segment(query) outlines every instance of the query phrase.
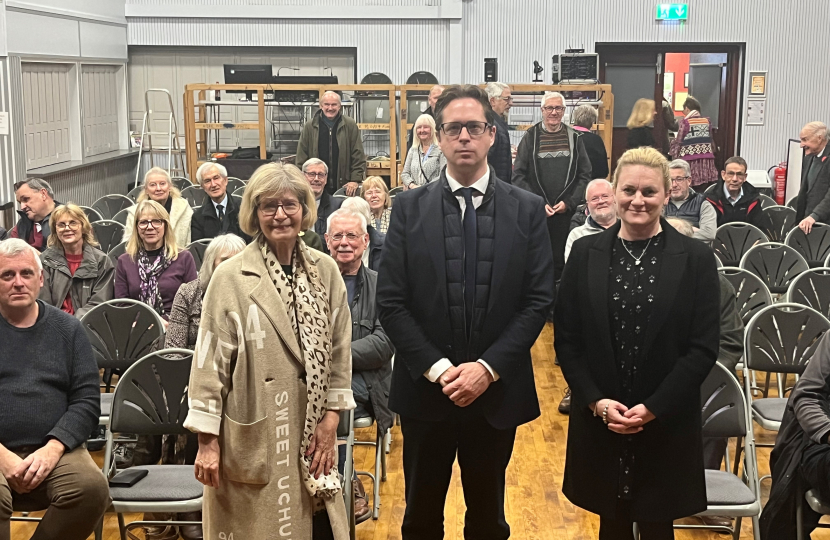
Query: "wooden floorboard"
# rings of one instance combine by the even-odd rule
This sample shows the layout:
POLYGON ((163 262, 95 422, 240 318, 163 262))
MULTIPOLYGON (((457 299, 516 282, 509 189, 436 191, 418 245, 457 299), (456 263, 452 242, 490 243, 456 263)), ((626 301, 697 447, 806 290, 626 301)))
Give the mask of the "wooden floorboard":
MULTIPOLYGON (((564 466, 568 418, 556 412, 566 386, 560 370, 553 364, 552 327, 548 323, 533 348, 533 360, 542 415, 538 420, 518 428, 513 456, 506 477, 506 515, 512 530, 512 537, 521 540, 595 540, 598 535, 598 518, 572 505, 560 491, 564 466)), ((381 482, 381 510, 379 519, 367 521, 357 526, 357 540, 398 540, 405 507, 402 465, 402 438, 399 427, 394 427, 391 452, 388 456, 388 474, 386 482, 381 482)), ((445 540, 463 540, 464 500, 459 471, 455 466, 445 508, 445 540)), ((358 446, 354 452, 357 470, 373 471, 374 447, 358 446)), ((726 540, 727 536, 707 531, 685 531, 676 532, 677 540, 726 540)), ((16 523, 12 525, 12 540, 28 540, 36 525, 16 523)), ((117 522, 114 514, 108 514, 105 519, 104 540, 119 540, 117 522)), ((769 473, 769 448, 758 448, 759 468, 762 475, 769 473)), ((757 442, 774 442, 775 434, 756 427, 757 442)), ((751 522, 744 520, 740 539, 752 539, 751 522)), ((360 440, 374 440, 374 428, 357 431, 360 440)), ((830 530, 813 533, 813 540, 830 540, 830 530)), ((370 502, 374 487, 369 479, 363 479, 370 502)), ((765 503, 769 489, 769 480, 762 482, 762 499, 765 503)), ((127 515, 126 520, 138 519, 140 515, 127 515)), ((100 462, 102 452, 93 455, 100 462)))

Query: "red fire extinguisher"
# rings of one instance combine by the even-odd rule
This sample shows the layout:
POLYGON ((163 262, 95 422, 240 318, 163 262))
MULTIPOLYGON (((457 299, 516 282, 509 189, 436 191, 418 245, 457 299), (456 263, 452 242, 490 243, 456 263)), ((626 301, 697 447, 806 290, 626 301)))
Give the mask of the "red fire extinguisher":
POLYGON ((778 205, 785 205, 786 189, 787 164, 783 161, 775 168, 774 175, 774 196, 775 200, 778 205))

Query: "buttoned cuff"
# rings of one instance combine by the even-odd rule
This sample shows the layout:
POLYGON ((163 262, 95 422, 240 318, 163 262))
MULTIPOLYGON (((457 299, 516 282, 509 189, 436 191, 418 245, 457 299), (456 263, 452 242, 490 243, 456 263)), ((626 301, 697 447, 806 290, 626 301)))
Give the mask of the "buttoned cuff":
POLYGON ((442 358, 435 363, 431 368, 424 373, 424 376, 431 382, 435 383, 442 374, 448 369, 453 368, 453 365, 448 358, 442 358))
POLYGON ((493 379, 493 382, 498 381, 500 377, 498 373, 485 361, 482 359, 477 360, 477 362, 484 366, 491 375, 493 379))

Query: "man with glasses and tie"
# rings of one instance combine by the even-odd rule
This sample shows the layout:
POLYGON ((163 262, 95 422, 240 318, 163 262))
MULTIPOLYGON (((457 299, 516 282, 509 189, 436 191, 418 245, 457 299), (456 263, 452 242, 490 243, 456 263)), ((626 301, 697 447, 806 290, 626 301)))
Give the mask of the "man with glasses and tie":
POLYGON ((486 156, 495 138, 494 117, 486 92, 474 85, 448 87, 437 101, 435 115, 439 143, 448 163, 438 180, 415 190, 403 192, 395 200, 379 275, 377 295, 380 322, 396 348, 389 407, 400 415, 403 435, 406 508, 401 531, 403 540, 442 540, 444 504, 456 456, 460 465, 466 508, 464 537, 469 540, 505 540, 511 532, 504 515, 505 471, 511 457, 516 427, 540 416, 530 352, 553 302, 552 258, 545 218, 545 202, 539 197, 498 180, 486 156))
POLYGON ((514 166, 512 183, 535 194, 542 196, 546 203, 547 226, 553 254, 555 278, 559 281, 565 262, 564 252, 567 238, 570 231, 570 220, 577 206, 583 204, 586 187, 592 177, 591 163, 581 138, 581 133, 562 121, 566 110, 563 95, 557 92, 545 92, 541 105, 542 121, 530 128, 520 142, 514 166))
POLYGON ((196 176, 208 197, 200 208, 195 209, 191 221, 191 241, 203 239, 211 239, 219 235, 231 233, 244 239, 247 243, 252 239, 241 231, 238 220, 239 204, 227 191, 228 180, 226 168, 221 164, 210 162, 206 162, 198 168, 196 176))
MULTIPOLYGON (((752 184, 746 182, 747 174, 747 164, 745 160, 737 155, 726 160, 723 171, 721 171, 721 179, 710 193, 706 194, 707 201, 713 206, 717 220, 717 226, 732 222, 742 222, 749 223, 763 229, 767 224, 767 217, 763 214, 758 192, 752 184)), ((677 171, 671 170, 673 180, 677 171)))
POLYGON ((669 217, 676 217, 687 221, 693 226, 693 237, 710 243, 714 238, 718 223, 716 213, 711 202, 707 201, 705 196, 691 189, 691 169, 687 161, 680 159, 675 159, 669 165, 671 181, 670 198, 669 202, 664 208, 664 216, 669 217))

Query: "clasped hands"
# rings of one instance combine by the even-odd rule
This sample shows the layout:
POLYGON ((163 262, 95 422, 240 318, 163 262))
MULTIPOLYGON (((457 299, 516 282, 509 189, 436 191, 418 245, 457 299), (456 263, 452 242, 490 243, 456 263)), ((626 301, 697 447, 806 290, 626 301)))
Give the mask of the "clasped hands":
POLYGON ((594 406, 595 414, 601 417, 607 405, 606 421, 607 420, 607 428, 616 433, 625 435, 638 433, 643 430, 643 426, 656 418, 642 403, 630 408, 619 402, 608 399, 602 399, 595 402, 594 406))
POLYGON ((2 472, 10 488, 20 494, 25 494, 35 490, 54 469, 65 452, 65 447, 61 442, 55 439, 50 439, 44 446, 30 454, 25 458, 21 458, 12 452, 6 451, 5 461, 2 465, 2 472))
POLYGON ((440 375, 438 382, 443 388, 443 393, 449 397, 457 406, 464 407, 468 406, 476 400, 489 386, 494 381, 491 373, 480 362, 468 362, 449 368, 440 375))

